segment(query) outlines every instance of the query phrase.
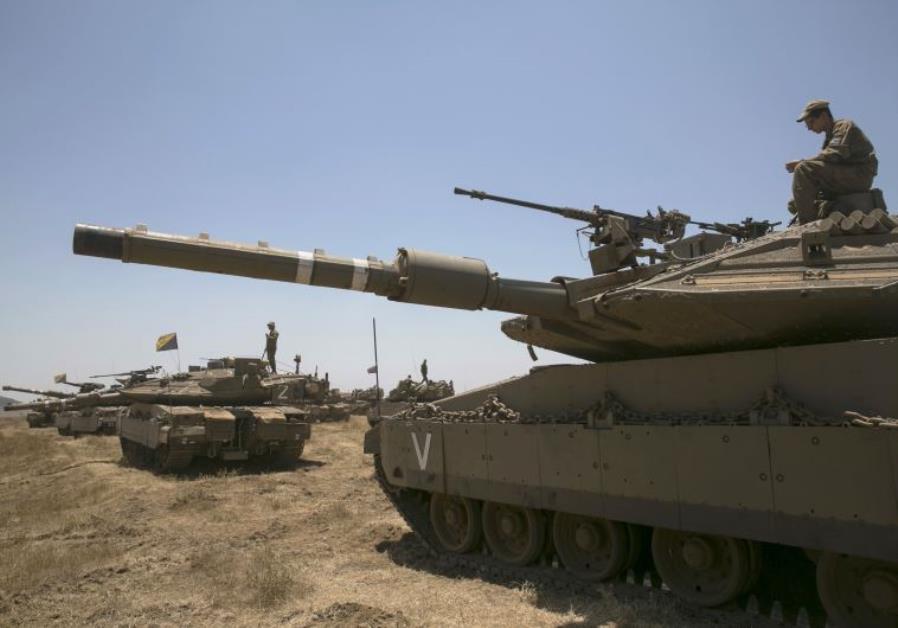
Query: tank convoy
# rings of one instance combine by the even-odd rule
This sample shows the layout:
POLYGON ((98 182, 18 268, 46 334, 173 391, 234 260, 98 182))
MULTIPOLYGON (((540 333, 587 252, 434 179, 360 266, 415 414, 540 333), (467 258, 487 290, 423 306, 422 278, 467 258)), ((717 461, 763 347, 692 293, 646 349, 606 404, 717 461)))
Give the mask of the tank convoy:
POLYGON ((19 388, 9 388, 32 394, 41 394, 44 398, 33 401, 8 405, 6 411, 28 411, 26 419, 30 427, 56 427, 61 436, 78 436, 92 434, 115 434, 121 407, 129 403, 127 399, 120 395, 117 389, 106 390, 102 387, 92 388, 93 392, 71 393, 63 393, 56 391, 41 391, 19 388))
MULTIPOLYGON (((23 402, 13 402, 6 405, 3 409, 10 412, 16 411, 27 410, 26 421, 30 428, 54 427, 55 414, 42 405, 31 408, 31 404, 23 402)), ((69 393, 53 390, 43 390, 11 385, 3 385, 1 390, 8 391, 20 392, 44 398, 41 400, 52 399, 65 399, 73 397, 75 393, 69 393)))
POLYGON ((549 281, 509 279, 492 272, 484 261, 400 248, 394 262, 295 251, 131 229, 76 225, 74 253, 140 263, 373 293, 398 302, 468 310, 490 309, 519 315, 502 323, 502 332, 515 341, 587 360, 588 364, 533 367, 529 373, 409 409, 375 423, 364 439, 384 492, 411 527, 433 550, 476 562, 483 544, 495 562, 511 569, 538 562, 544 570, 556 564, 584 580, 612 580, 632 571, 655 573, 678 596, 701 607, 742 603, 755 594, 763 612, 779 601, 788 620, 805 607, 813 626, 827 618, 839 626, 896 626, 898 612, 898 391, 898 222, 866 197, 820 220, 775 231, 771 223, 748 220, 738 224, 702 223, 711 233, 684 235, 691 218, 677 211, 637 216, 604 209, 574 210, 457 189, 474 198, 511 202, 586 222, 592 275, 581 279, 557 277, 549 281), (664 245, 662 249, 645 248, 645 239, 664 245))

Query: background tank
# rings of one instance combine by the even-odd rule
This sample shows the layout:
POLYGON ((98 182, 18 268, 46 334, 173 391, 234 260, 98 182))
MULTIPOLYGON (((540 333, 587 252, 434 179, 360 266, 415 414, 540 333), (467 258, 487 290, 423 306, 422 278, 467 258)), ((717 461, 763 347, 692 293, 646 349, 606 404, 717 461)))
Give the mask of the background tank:
POLYGON ((132 465, 164 471, 177 471, 186 468, 194 459, 202 457, 227 461, 263 460, 278 465, 294 464, 299 458, 310 434, 308 400, 317 394, 318 387, 303 375, 273 374, 256 358, 227 358, 209 361, 211 368, 196 369, 170 376, 149 379, 121 388, 118 392, 131 403, 127 413, 119 417, 118 430, 124 456, 132 465))
MULTIPOLYGON (((26 420, 30 428, 54 427, 54 413, 46 411, 42 408, 23 408, 21 403, 14 400, 10 400, 3 409, 10 412, 20 410, 27 409, 31 410, 26 414, 26 420)), ((52 390, 41 390, 10 385, 4 385, 1 390, 8 391, 22 392, 50 399, 63 399, 72 397, 75 393, 68 393, 52 390)))
POLYGON ((435 549, 476 563, 483 543, 498 565, 557 564, 585 580, 608 580, 632 570, 657 572, 671 590, 692 603, 714 607, 758 593, 762 612, 778 598, 788 619, 803 605, 815 625, 821 622, 820 601, 834 624, 895 627, 898 616, 898 388, 898 224, 882 210, 838 215, 778 232, 748 220, 739 225, 708 224, 733 239, 684 239, 683 226, 692 220, 677 211, 643 217, 596 209, 592 212, 529 204, 590 223, 592 276, 582 279, 557 278, 547 282, 507 279, 491 272, 483 261, 403 249, 392 263, 256 247, 133 230, 76 226, 74 252, 135 262, 370 292, 398 301, 462 309, 494 309, 522 315, 501 324, 509 338, 598 363, 534 368, 529 374, 414 408, 374 425, 364 441, 386 494, 412 528, 435 549), (666 250, 644 249, 644 238, 664 242, 666 250), (638 266, 640 256, 655 262, 638 266))
MULTIPOLYGON (((46 397, 32 402, 17 403, 6 406, 5 411, 14 411, 27 410, 26 419, 30 427, 56 427, 61 435, 94 434, 115 434, 116 414, 106 411, 94 413, 96 408, 122 405, 127 402, 115 392, 64 393, 51 390, 38 390, 9 386, 3 388, 40 395, 46 397)), ((98 391, 101 386, 92 390, 98 391)))

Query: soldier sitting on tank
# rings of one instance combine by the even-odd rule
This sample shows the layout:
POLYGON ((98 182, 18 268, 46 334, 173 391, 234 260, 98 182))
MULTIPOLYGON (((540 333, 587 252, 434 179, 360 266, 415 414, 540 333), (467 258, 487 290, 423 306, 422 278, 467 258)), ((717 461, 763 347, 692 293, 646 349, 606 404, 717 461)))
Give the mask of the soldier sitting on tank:
POLYGON ((832 199, 836 196, 868 191, 878 171, 878 162, 873 145, 857 125, 849 119, 834 120, 829 107, 829 102, 824 100, 813 100, 806 105, 797 121, 804 122, 808 130, 818 134, 826 133, 820 154, 807 159, 791 161, 785 164, 786 170, 793 174, 793 198, 789 204, 789 210, 797 215, 798 221, 801 225, 821 218, 816 202, 819 198, 832 199))

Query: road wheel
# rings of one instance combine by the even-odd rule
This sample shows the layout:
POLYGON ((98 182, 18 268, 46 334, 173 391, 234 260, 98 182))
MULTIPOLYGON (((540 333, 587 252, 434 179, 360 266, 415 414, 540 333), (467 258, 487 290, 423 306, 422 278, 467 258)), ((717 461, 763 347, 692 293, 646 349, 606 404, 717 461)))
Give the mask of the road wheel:
POLYGON ((553 522, 553 539, 556 552, 564 566, 575 575, 586 580, 604 581, 616 577, 626 565, 629 554, 629 532, 625 524, 608 520, 564 513, 556 513, 553 522))
POLYGON ((541 553, 545 544, 546 530, 545 517, 539 512, 532 509, 488 502, 482 508, 482 523, 484 537, 494 556, 507 563, 522 566, 533 562, 541 553))
POLYGON ((898 624, 898 564, 826 552, 820 556, 817 565, 817 586, 820 598, 831 622, 838 626, 862 626, 872 628, 895 628, 898 624))
POLYGON ((430 496, 429 512, 431 527, 441 547, 448 552, 460 554, 472 551, 479 545, 482 536, 481 519, 481 510, 479 502, 468 498, 435 493, 430 496))
POLYGON ((663 580, 672 591, 687 601, 700 606, 711 607, 723 605, 741 594, 749 581, 751 562, 749 546, 745 541, 728 537, 706 535, 655 528, 652 539, 652 553, 656 568, 663 580))

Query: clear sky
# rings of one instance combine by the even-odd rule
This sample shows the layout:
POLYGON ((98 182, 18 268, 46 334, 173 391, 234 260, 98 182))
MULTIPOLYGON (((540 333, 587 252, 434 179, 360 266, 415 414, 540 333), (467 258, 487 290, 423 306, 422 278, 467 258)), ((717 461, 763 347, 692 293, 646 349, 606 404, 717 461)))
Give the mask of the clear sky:
MULTIPOLYGON (((334 384, 346 389, 374 383, 364 369, 372 363, 371 318, 378 318, 382 378, 389 387, 427 356, 432 378, 452 378, 460 390, 524 372, 532 365, 524 347, 505 338, 497 328, 506 315, 393 304, 368 295, 148 267, 72 256, 70 235, 76 221, 123 227, 145 222, 154 230, 249 242, 265 240, 278 247, 391 259, 399 245, 480 258, 504 276, 538 279, 587 275, 570 220, 518 208, 478 202, 451 195, 455 185, 556 204, 643 212, 658 205, 680 209, 701 220, 785 219, 791 181, 783 162, 817 153, 821 139, 794 122, 806 100, 828 98, 836 115, 854 119, 872 139, 880 158, 878 185, 898 208, 898 3, 888 0, 831 1, 425 2, 300 2, 0 0, 0 382, 47 387, 54 372, 67 371, 72 379, 156 363, 174 369, 175 354, 154 354, 153 341, 163 332, 178 331, 183 366, 203 356, 260 354, 267 320, 278 321, 281 362, 301 352, 306 367, 329 371, 334 384)), ((539 350, 541 364, 570 360, 539 350)))

